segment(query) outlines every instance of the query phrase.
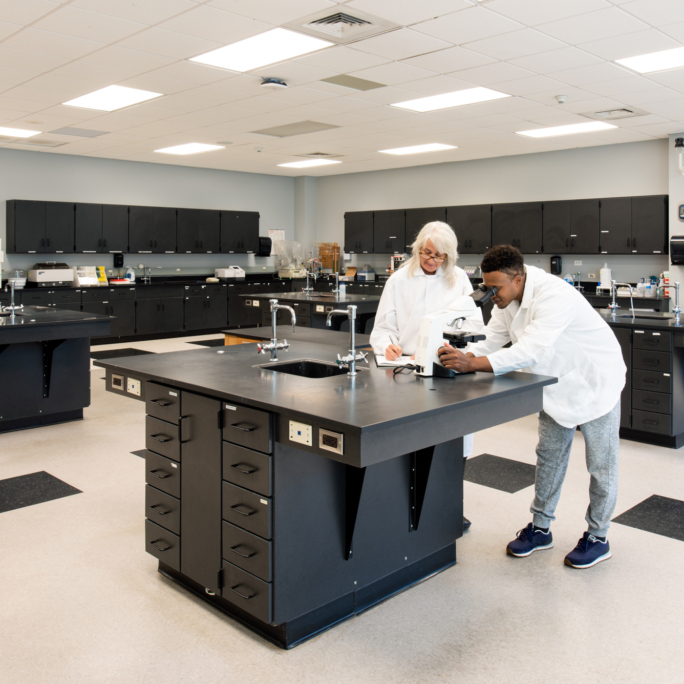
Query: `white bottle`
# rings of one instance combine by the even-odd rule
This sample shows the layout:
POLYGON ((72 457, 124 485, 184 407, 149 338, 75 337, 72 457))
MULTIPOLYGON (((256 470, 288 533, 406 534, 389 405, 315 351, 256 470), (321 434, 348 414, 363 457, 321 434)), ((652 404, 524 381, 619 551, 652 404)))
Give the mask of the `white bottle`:
POLYGON ((610 287, 612 282, 612 270, 608 267, 607 263, 604 263, 604 267, 600 269, 600 280, 604 287, 610 287))
POLYGON ((134 283, 135 281, 135 272, 133 268, 129 266, 127 268, 126 274, 126 278, 129 282, 134 283))
POLYGON ((574 285, 574 280, 573 275, 572 275, 568 273, 564 276, 564 280, 571 285, 574 285))
POLYGON ((346 297, 346 285, 343 281, 339 286, 339 295, 341 299, 345 299, 346 297))

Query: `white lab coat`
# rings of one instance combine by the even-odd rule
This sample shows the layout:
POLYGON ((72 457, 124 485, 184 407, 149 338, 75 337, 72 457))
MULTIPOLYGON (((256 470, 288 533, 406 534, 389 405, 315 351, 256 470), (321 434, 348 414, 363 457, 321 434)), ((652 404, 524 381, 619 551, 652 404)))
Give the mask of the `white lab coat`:
POLYGON ((560 425, 570 428, 598 418, 609 412, 618 401, 625 383, 626 370, 619 343, 609 326, 576 289, 561 279, 533 266, 525 266, 527 275, 522 302, 514 301, 504 309, 494 308, 491 319, 483 332, 487 339, 470 347, 469 351, 478 356, 487 356, 496 375, 522 369, 538 374, 557 377, 559 383, 543 388, 543 410, 560 425), (510 340, 513 344, 510 348, 501 349, 510 340))
MULTIPOLYGON (((413 355, 416 349, 420 324, 424 315, 439 311, 451 309, 458 299, 471 293, 473 288, 467 275, 462 269, 456 267, 456 281, 454 285, 449 286, 444 275, 441 265, 435 275, 427 276, 420 268, 412 277, 406 267, 402 267, 389 278, 385 286, 379 305, 370 339, 375 354, 384 355, 386 348, 391 344, 399 344, 404 355, 413 355)), ((465 321, 461 329, 477 333, 485 326, 479 309, 474 317, 465 321)), ((464 436, 464 457, 471 456, 473 448, 473 434, 464 436)))

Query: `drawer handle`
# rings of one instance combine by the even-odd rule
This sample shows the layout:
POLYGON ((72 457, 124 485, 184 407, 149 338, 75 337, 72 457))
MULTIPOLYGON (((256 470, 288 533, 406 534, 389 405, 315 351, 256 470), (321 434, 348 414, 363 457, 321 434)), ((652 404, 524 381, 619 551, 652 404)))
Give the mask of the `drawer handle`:
POLYGON ((156 540, 149 543, 158 550, 163 552, 171 549, 173 547, 170 545, 165 546, 167 547, 161 547, 157 545, 159 541, 160 542, 167 543, 162 541, 164 540, 156 540))
POLYGON ((237 463, 239 464, 231 465, 230 467, 244 474, 252 474, 258 471, 258 468, 253 468, 255 467, 250 468, 247 464, 237 463), (245 468, 241 468, 240 466, 245 466, 245 468))
POLYGON ((646 420, 642 420, 643 424, 647 425, 651 425, 655 426, 659 425, 659 423, 658 421, 646 420))
POLYGON ((234 587, 231 587, 231 591, 232 591, 237 594, 242 598, 248 600, 253 598, 258 594, 255 592, 249 595, 241 593, 242 592, 238 591, 238 587, 245 586, 243 585, 239 584, 234 587))
POLYGON ((160 479, 166 479, 172 475, 161 469, 156 469, 151 471, 149 471, 160 479), (157 474, 160 473, 162 474, 157 474))
POLYGON ((644 359, 644 363, 657 365, 660 363, 659 360, 655 359, 644 359))
POLYGON ((159 442, 164 443, 172 441, 172 438, 162 434, 160 435, 150 435, 151 438, 159 442))
POLYGON ((657 400, 648 399, 644 399, 643 398, 642 403, 646 404, 659 405, 660 402, 657 400))
POLYGON ((659 380, 651 380, 645 379, 642 381, 646 384, 650 384, 657 385, 659 384, 659 380))
POLYGON ((231 547, 231 550, 243 558, 250 558, 258 554, 254 551, 250 553, 243 553, 237 550, 241 547, 243 547, 247 549, 250 548, 242 544, 238 544, 237 546, 231 547))
POLYGON ((249 423, 235 423, 230 426, 245 432, 250 432, 255 431, 258 427, 258 425, 254 425, 249 423))
POLYGON ((166 402, 159 400, 150 400, 151 402, 152 403, 160 407, 166 407, 172 404, 170 403, 172 402, 166 402))
POLYGON ((238 504, 230 507, 231 509, 240 514, 247 517, 254 515, 258 511, 243 504, 238 504), (243 508, 245 510, 239 510, 243 508))
POLYGON ((157 504, 149 507, 152 510, 156 513, 160 515, 165 515, 169 514, 172 510, 163 508, 161 504, 157 504))

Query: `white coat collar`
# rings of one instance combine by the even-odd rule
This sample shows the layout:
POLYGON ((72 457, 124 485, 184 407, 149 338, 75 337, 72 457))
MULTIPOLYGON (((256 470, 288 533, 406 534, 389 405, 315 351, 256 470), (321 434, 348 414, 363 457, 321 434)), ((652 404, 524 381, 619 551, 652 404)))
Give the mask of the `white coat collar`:
POLYGON ((421 269, 420 264, 418 269, 415 273, 415 275, 430 278, 437 276, 438 277, 445 277, 445 274, 443 266, 441 264, 434 276, 429 276, 421 269))

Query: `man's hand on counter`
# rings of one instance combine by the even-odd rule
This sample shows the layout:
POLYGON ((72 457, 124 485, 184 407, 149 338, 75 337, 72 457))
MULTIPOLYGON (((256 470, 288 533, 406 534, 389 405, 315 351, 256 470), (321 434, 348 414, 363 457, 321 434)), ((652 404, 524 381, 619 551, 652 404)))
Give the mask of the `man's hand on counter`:
POLYGON ((385 358, 389 361, 394 360, 402 355, 402 350, 400 346, 391 344, 386 349, 385 354, 385 358))
POLYGON ((449 346, 439 348, 438 353, 441 363, 448 369, 452 369, 462 373, 478 371, 489 372, 493 372, 492 367, 487 357, 476 357, 470 352, 465 354, 458 350, 449 346))

